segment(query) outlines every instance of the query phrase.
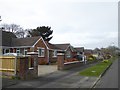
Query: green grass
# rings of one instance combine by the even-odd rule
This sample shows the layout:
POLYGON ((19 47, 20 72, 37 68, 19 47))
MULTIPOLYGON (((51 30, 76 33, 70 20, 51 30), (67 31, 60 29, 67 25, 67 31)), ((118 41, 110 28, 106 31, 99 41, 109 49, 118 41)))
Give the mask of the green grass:
POLYGON ((83 70, 84 71, 82 71, 78 74, 85 76, 96 76, 97 77, 109 66, 112 62, 110 59, 107 63, 103 62, 100 62, 100 63, 96 65, 83 70))

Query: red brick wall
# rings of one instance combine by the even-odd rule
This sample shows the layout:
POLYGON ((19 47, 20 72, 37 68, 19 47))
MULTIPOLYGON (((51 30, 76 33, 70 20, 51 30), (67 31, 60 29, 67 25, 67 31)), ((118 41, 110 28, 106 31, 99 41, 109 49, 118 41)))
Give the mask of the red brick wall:
POLYGON ((54 53, 53 55, 54 51, 55 50, 49 50, 49 57, 50 63, 56 63, 57 61, 57 57, 53 57, 54 53))
POLYGON ((48 59, 48 53, 47 48, 44 43, 42 39, 35 45, 34 50, 35 51, 39 50, 38 49, 38 47, 44 48, 45 49, 45 53, 44 57, 38 57, 38 63, 41 64, 47 64, 49 62, 48 59))

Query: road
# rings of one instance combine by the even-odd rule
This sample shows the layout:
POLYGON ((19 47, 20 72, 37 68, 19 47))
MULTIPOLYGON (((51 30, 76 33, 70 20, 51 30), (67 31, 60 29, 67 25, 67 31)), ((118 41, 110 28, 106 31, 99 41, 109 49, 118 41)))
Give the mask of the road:
MULTIPOLYGON (((118 88, 118 62, 119 62, 119 64, 120 64, 120 61, 117 60, 115 60, 114 63, 111 65, 111 67, 107 70, 103 77, 98 81, 98 83, 96 84, 95 88, 118 88)), ((119 72, 120 72, 120 69, 119 72)), ((120 66, 120 65, 119 66, 120 66)))

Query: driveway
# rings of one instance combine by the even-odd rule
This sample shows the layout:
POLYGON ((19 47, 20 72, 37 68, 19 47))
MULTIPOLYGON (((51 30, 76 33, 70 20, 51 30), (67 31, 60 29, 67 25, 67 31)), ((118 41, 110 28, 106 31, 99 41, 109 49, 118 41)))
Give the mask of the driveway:
POLYGON ((57 65, 39 65, 38 68, 38 76, 43 76, 41 75, 49 74, 53 72, 57 71, 57 65))
MULTIPOLYGON (((40 76, 40 77, 30 80, 22 81, 24 80, 19 81, 18 83, 14 85, 8 86, 5 88, 90 88, 94 83, 97 79, 97 77, 88 77, 79 75, 79 72, 84 69, 89 67, 95 65, 96 63, 92 64, 86 65, 76 68, 73 68, 69 70, 57 71, 53 73, 40 76)), ((48 67, 50 66, 48 65, 47 65, 48 67)))

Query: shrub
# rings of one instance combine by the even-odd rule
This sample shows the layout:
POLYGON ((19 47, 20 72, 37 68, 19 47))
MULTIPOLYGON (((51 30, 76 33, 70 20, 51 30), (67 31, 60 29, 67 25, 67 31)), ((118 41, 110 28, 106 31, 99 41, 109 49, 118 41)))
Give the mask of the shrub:
POLYGON ((108 63, 108 60, 103 60, 102 62, 104 63, 108 63))
POLYGON ((97 59, 96 58, 96 57, 91 55, 89 57, 88 55, 88 60, 92 61, 97 59))
POLYGON ((107 55, 106 58, 109 59, 112 57, 109 55, 107 55))
POLYGON ((20 77, 16 76, 12 76, 12 79, 15 79, 20 80, 20 77))
POLYGON ((88 57, 88 61, 93 61, 94 59, 90 57, 89 59, 88 57))

